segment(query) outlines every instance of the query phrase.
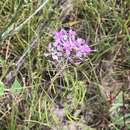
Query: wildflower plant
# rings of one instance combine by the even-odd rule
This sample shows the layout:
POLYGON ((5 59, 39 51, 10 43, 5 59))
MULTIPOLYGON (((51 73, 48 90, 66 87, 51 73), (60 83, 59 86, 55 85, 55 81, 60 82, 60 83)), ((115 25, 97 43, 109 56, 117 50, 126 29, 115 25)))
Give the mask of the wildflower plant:
POLYGON ((54 41, 53 43, 49 43, 48 48, 48 52, 46 53, 45 54, 46 57, 51 57, 53 61, 55 61, 59 63, 60 62, 65 62, 65 61, 69 63, 78 64, 82 63, 86 56, 88 56, 92 51, 90 47, 88 46, 88 42, 81 38, 77 37, 77 36, 76 32, 71 29, 70 29, 67 31, 63 29, 61 29, 61 30, 54 33, 54 41))

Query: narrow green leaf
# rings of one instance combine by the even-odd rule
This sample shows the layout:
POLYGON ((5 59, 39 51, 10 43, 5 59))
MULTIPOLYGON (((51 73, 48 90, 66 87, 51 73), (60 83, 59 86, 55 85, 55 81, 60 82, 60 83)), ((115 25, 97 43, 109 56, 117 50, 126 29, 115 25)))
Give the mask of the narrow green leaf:
POLYGON ((5 88, 4 84, 0 81, 0 96, 4 95, 5 88))

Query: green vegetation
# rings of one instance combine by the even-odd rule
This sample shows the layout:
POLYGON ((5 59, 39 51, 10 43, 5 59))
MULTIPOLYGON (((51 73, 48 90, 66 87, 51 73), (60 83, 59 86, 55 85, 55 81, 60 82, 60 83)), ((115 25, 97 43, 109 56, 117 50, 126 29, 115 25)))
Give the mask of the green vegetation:
POLYGON ((130 114, 130 104, 129 100, 130 92, 130 74, 129 70, 130 68, 130 0, 48 0, 0 0, 0 130, 103 130, 126 130, 130 129, 129 112, 130 114), (76 66, 70 64, 66 64, 62 66, 57 64, 55 65, 50 62, 44 55, 47 49, 49 43, 53 41, 53 33, 62 28, 71 28, 77 32, 79 36, 89 41, 89 45, 94 51, 88 56, 82 64, 76 66))

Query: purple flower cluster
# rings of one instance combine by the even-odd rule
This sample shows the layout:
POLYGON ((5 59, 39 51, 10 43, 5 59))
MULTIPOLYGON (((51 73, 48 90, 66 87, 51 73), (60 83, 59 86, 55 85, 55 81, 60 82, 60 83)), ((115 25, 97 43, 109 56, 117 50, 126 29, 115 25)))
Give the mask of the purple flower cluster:
POLYGON ((45 56, 51 56, 53 60, 58 61, 58 62, 62 60, 76 64, 80 64, 87 55, 91 53, 92 50, 91 49, 88 45, 86 41, 84 39, 80 38, 78 38, 76 32, 71 29, 67 31, 63 29, 62 28, 59 32, 55 32, 54 37, 54 42, 49 44, 48 47, 48 53, 45 54, 45 56))

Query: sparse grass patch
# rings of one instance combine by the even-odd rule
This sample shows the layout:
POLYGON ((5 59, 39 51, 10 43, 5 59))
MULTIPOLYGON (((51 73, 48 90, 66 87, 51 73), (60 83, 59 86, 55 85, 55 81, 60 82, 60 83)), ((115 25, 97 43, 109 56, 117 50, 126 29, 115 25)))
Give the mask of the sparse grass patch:
POLYGON ((128 118, 130 105, 129 102, 129 87, 130 79, 129 75, 130 61, 130 49, 129 45, 130 39, 130 4, 129 0, 91 0, 87 1, 83 0, 68 0, 64 1, 60 0, 0 0, 0 82, 5 85, 0 85, 0 130, 80 130, 97 130, 95 129, 118 130, 123 129, 128 130, 129 122, 128 118), (86 58, 82 64, 76 65, 69 64, 59 65, 49 61, 44 55, 47 49, 49 43, 53 42, 53 33, 62 28, 69 29, 71 28, 77 32, 79 37, 88 40, 89 45, 94 51, 86 58), (122 123, 115 123, 116 121, 111 116, 111 108, 121 119, 122 123), (116 111, 116 109, 112 109, 114 105, 119 105, 117 109, 123 108, 123 112, 116 111), (120 94, 122 94, 119 101, 116 100, 120 94), (14 88, 10 89, 13 83, 14 88))

